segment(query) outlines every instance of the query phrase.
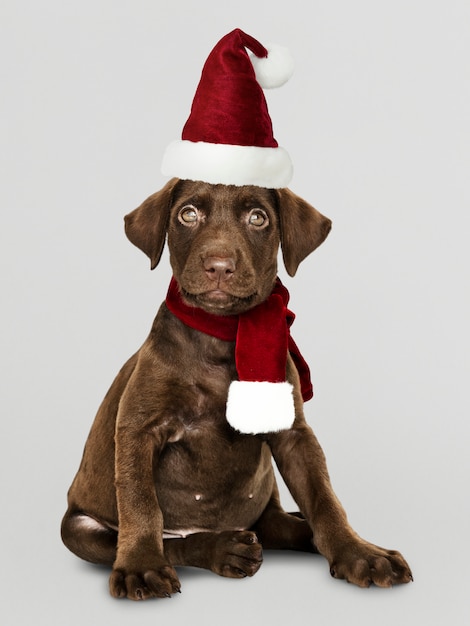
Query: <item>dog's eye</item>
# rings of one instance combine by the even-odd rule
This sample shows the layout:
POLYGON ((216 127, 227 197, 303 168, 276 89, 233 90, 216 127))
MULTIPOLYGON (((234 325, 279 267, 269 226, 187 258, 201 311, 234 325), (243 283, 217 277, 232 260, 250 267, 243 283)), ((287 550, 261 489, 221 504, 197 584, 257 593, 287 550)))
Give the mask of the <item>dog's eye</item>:
POLYGON ((198 220, 198 211, 194 206, 190 205, 185 205, 180 211, 178 215, 179 221, 184 224, 190 225, 196 223, 198 220))
POLYGON ((262 227, 268 225, 268 218, 265 212, 259 209, 253 209, 248 217, 248 223, 253 226, 258 227, 262 227))

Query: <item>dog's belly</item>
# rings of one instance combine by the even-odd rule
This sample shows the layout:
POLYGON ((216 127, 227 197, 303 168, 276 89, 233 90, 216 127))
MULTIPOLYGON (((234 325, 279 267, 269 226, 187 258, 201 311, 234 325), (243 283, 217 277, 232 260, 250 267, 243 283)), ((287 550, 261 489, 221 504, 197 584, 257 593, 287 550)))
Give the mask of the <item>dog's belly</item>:
POLYGON ((274 479, 270 450, 267 445, 252 437, 240 437, 230 442, 216 437, 209 443, 206 436, 203 447, 204 455, 200 454, 196 436, 193 447, 187 440, 170 445, 160 459, 155 474, 155 481, 157 496, 164 518, 164 527, 168 535, 183 536, 192 532, 250 528, 257 520, 265 508, 273 491, 274 479))

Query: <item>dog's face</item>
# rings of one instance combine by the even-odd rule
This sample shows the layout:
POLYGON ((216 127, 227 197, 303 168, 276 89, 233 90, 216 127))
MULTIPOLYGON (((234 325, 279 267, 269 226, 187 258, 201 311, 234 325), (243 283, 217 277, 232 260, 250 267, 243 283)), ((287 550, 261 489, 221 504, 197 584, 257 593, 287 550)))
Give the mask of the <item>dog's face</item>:
POLYGON ((265 300, 269 295, 277 273, 277 253, 280 239, 279 224, 274 196, 269 190, 251 186, 237 187, 182 181, 174 193, 168 226, 168 241, 171 265, 185 300, 209 312, 235 315, 265 300))
POLYGON ((277 256, 280 243, 287 272, 293 276, 300 262, 325 239, 330 229, 331 222, 303 200, 287 189, 272 190, 253 186, 228 186, 173 179, 160 191, 148 198, 141 206, 126 217, 126 232, 130 240, 150 257, 153 269, 158 263, 167 233, 172 270, 186 301, 209 312, 224 315, 241 313, 265 300, 271 292, 277 273, 277 256))

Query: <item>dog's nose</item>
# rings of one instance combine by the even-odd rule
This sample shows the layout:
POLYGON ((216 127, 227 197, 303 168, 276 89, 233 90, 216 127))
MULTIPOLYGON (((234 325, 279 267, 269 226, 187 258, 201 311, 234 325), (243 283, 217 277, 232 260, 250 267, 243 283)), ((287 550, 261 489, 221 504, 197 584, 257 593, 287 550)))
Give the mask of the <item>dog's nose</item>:
POLYGON ((230 279, 235 271, 236 268, 234 259, 229 257, 220 257, 212 256, 204 259, 203 263, 207 276, 212 280, 219 282, 224 282, 230 279))

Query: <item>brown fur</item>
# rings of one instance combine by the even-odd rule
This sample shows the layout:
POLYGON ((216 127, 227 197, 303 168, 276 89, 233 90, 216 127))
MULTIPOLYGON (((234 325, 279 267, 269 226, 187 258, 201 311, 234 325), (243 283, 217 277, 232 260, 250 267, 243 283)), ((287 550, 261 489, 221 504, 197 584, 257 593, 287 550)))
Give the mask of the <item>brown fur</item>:
MULTIPOLYGON (((83 559, 112 566, 110 589, 112 596, 136 599, 168 596, 180 589, 174 566, 195 565, 235 578, 253 575, 261 565, 263 548, 318 551, 328 559, 331 574, 362 586, 389 586, 411 580, 410 568, 398 552, 385 550, 360 539, 347 522, 346 515, 331 487, 323 453, 304 417, 297 372, 289 358, 286 377, 295 387, 296 420, 290 431, 252 436, 236 433, 224 419, 228 384, 237 377, 234 362, 234 343, 221 341, 185 326, 162 303, 149 336, 139 351, 123 366, 100 407, 89 436, 79 470, 68 493, 69 506, 62 523, 62 538, 67 547, 83 559), (300 514, 288 514, 282 510, 272 466, 273 457, 300 510, 300 514), (195 531, 185 537, 163 538, 163 531, 195 531)), ((125 218, 128 238, 148 255, 153 269, 159 262, 167 233, 172 269, 187 302, 220 315, 241 313, 268 297, 276 277, 279 243, 288 273, 294 275, 300 262, 326 238, 331 222, 290 191, 203 184, 174 179, 125 218)))

